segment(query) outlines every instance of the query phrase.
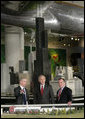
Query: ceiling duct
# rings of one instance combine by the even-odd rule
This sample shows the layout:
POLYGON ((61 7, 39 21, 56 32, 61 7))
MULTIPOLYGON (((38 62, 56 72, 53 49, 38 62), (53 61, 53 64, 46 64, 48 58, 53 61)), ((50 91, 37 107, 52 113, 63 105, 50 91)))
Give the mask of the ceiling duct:
MULTIPOLYGON (((50 2, 46 1, 42 6, 42 16, 44 19, 45 23, 45 27, 46 29, 50 29, 52 32, 64 34, 84 34, 84 9, 82 8, 80 8, 73 6, 62 4, 55 3, 54 1, 50 2)), ((23 27, 35 28, 35 19, 37 16, 37 9, 24 11, 23 10, 20 14, 20 11, 15 11, 13 10, 10 12, 9 8, 8 11, 4 10, 4 12, 2 9, 1 16, 1 23, 5 24, 18 26, 23 27)))

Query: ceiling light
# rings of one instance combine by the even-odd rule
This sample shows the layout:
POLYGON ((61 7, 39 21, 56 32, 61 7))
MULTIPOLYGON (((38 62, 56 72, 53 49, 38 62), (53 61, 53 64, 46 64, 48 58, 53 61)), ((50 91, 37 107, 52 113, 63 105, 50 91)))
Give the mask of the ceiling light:
POLYGON ((77 41, 77 38, 75 38, 75 41, 77 41))
POLYGON ((71 40, 73 40, 73 37, 71 37, 71 40))
POLYGON ((66 44, 63 45, 66 46, 66 44))

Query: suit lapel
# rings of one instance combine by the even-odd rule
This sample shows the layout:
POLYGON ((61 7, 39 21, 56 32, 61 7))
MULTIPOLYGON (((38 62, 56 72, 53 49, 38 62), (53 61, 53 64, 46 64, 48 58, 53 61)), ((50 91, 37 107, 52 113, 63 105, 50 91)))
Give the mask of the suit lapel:
POLYGON ((40 97, 41 95, 40 84, 38 88, 39 93, 40 97))
POLYGON ((45 83, 44 92, 43 90, 43 95, 44 95, 47 87, 45 83))
POLYGON ((21 91, 21 87, 19 86, 18 87, 21 91))

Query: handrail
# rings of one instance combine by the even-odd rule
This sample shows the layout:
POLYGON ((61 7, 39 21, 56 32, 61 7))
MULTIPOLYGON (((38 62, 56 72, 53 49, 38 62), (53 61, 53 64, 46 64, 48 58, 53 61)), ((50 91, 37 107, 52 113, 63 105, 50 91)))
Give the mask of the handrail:
POLYGON ((67 104, 36 104, 28 105, 30 104, 26 105, 1 105, 1 108, 14 106, 15 107, 27 107, 25 108, 29 107, 73 107, 84 106, 84 103, 72 103, 74 104, 70 104, 72 105, 70 106, 67 104))
MULTIPOLYGON (((1 97, 1 99, 16 99, 16 97, 12 96, 14 97, 3 97, 5 96, 1 97)), ((84 98, 75 98, 77 99, 72 99, 72 101, 76 100, 74 101, 79 100, 84 100, 84 98)), ((34 99, 34 97, 30 97, 29 99, 34 99)))

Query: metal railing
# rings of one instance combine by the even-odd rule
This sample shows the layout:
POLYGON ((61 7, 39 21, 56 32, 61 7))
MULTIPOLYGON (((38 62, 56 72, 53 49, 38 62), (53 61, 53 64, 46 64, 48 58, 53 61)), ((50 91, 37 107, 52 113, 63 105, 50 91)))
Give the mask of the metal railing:
MULTIPOLYGON (((25 111, 29 112, 29 110, 36 110, 43 111, 44 108, 45 110, 45 111, 49 108, 52 112, 53 109, 57 110, 60 109, 58 110, 62 109, 60 110, 65 109, 71 109, 69 110, 73 109, 80 108, 84 107, 84 103, 74 103, 73 105, 72 103, 70 107, 68 104, 36 104, 28 105, 30 104, 24 105, 1 105, 1 115, 4 114, 4 108, 8 108, 8 112, 11 113, 9 111, 10 107, 13 107, 14 108, 14 112, 20 111, 19 112, 25 111)), ((71 119, 71 116, 70 117, 71 119)))
POLYGON ((83 108, 84 104, 85 103, 74 103, 69 106, 68 104, 36 104, 28 105, 30 104, 26 105, 1 105, 1 108, 14 106, 15 107, 27 107, 25 108, 30 107, 42 107, 40 108, 47 107, 78 107, 82 106, 83 108))
MULTIPOLYGON (((1 99, 16 99, 16 97, 12 96, 14 97, 3 97, 2 95, 1 99)), ((72 101, 83 100, 84 100, 83 96, 82 98, 76 98, 72 99, 72 101)), ((29 99, 34 99, 34 97, 30 97, 29 99)))

